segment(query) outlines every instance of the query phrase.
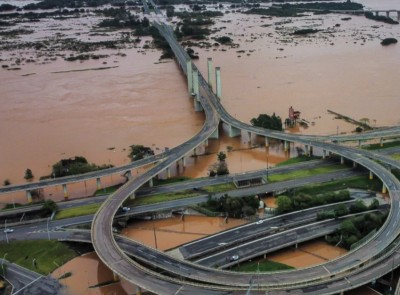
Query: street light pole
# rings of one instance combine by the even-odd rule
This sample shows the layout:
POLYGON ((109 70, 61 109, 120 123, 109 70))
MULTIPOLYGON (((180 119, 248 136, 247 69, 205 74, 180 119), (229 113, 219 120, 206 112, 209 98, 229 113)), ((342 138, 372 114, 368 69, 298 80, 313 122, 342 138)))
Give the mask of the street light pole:
POLYGON ((5 257, 6 257, 8 253, 5 253, 3 257, 1 265, 2 270, 2 274, 4 278, 5 276, 4 265, 5 257))
POLYGON ((268 172, 269 168, 269 161, 268 163, 269 159, 268 154, 267 155, 267 168, 266 172, 267 182, 268 180, 269 174, 268 176, 269 170, 268 172))
POLYGON ((6 241, 8 245, 9 243, 9 242, 7 230, 6 223, 7 219, 5 219, 4 230, 6 237, 6 241))
POLYGON ((50 217, 48 217, 47 220, 47 226, 48 240, 50 240, 49 224, 50 217))

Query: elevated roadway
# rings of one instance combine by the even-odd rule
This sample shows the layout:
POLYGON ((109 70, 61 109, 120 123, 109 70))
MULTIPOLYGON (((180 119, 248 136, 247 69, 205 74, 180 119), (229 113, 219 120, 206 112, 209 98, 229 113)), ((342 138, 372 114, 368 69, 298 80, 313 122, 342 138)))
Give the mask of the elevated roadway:
MULTIPOLYGON (((391 267, 384 264, 385 259, 395 254, 396 247, 391 245, 399 233, 399 194, 400 184, 398 180, 382 166, 349 148, 330 143, 312 141, 309 137, 305 137, 263 130, 242 123, 229 116, 200 75, 201 95, 200 100, 208 118, 210 112, 217 113, 224 122, 241 130, 249 131, 261 135, 289 141, 294 141, 313 146, 340 155, 365 167, 382 180, 384 184, 388 189, 391 197, 392 205, 387 222, 368 243, 345 256, 321 266, 310 268, 306 270, 264 275, 259 276, 258 290, 253 294, 260 294, 269 289, 269 294, 285 294, 289 292, 295 292, 307 294, 323 293, 328 294, 353 288, 382 275, 385 270, 390 271, 391 267)), ((153 292, 160 294, 245 294, 245 289, 251 288, 253 274, 234 274, 210 270, 205 278, 198 278, 202 273, 193 269, 179 273, 181 280, 144 267, 135 261, 131 261, 119 248, 112 236, 111 227, 113 216, 124 200, 150 178, 163 169, 163 165, 169 165, 181 157, 183 153, 177 153, 138 178, 126 184, 105 202, 96 215, 92 227, 92 239, 95 249, 99 256, 114 272, 128 280, 153 292)), ((171 34, 169 27, 164 26, 159 29, 169 43, 183 69, 187 59, 183 51, 171 34)), ((202 132, 199 137, 204 139, 202 132)))

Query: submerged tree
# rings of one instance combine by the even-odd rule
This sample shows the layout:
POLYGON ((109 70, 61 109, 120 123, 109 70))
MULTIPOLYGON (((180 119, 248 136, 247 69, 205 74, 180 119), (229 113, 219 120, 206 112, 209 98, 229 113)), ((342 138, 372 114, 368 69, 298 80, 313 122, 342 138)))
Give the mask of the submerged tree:
POLYGON ((26 169, 24 177, 24 179, 28 180, 32 180, 34 177, 31 169, 27 168, 29 169, 26 169))

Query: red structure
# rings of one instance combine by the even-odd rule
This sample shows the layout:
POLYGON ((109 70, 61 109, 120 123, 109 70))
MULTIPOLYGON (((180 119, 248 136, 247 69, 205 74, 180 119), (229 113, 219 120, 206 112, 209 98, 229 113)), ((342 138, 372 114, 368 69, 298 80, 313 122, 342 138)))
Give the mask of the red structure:
POLYGON ((292 106, 289 109, 289 117, 290 121, 294 122, 298 119, 300 118, 300 111, 295 111, 292 106))

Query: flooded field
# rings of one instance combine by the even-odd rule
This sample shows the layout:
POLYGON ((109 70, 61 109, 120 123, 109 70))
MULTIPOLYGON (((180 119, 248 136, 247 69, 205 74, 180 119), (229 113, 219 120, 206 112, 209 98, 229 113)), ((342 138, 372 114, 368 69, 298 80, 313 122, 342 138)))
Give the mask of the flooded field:
POLYGON ((149 221, 136 221, 130 224, 127 228, 123 229, 122 234, 132 239, 137 240, 145 244, 163 251, 177 247, 183 244, 212 234, 231 228, 241 225, 247 222, 246 220, 229 218, 227 224, 224 217, 211 217, 188 215, 182 219, 181 216, 176 216, 171 218, 149 221))
POLYGON ((299 245, 297 249, 293 248, 281 250, 269 255, 267 255, 267 259, 289 265, 296 268, 301 268, 319 264, 324 263, 337 257, 341 256, 347 252, 347 250, 327 244, 326 242, 319 240, 308 242, 299 245))
MULTIPOLYGON (((121 165, 128 162, 127 153, 130 144, 145 144, 160 153, 165 147, 173 147, 187 140, 199 130, 204 120, 203 114, 194 112, 191 100, 187 99, 186 82, 174 62, 158 63, 159 51, 139 49, 145 44, 145 39, 136 49, 121 50, 126 56, 111 53, 109 59, 78 62, 67 62, 59 59, 47 64, 23 64, 20 71, 0 71, 2 90, 0 114, 0 132, 6 140, 1 143, 0 167, 0 180, 8 179, 13 183, 22 183, 25 168, 31 168, 36 179, 51 172, 50 166, 62 158, 80 155, 97 164, 121 165), (54 73, 59 71, 80 70, 102 66, 106 60, 108 70, 54 73)), ((400 87, 395 80, 399 73, 398 46, 383 47, 378 43, 383 37, 399 37, 399 26, 392 26, 354 16, 348 21, 341 20, 341 15, 310 16, 296 19, 267 18, 237 13, 226 13, 214 27, 225 27, 211 37, 229 35, 238 46, 208 49, 194 48, 199 54, 198 67, 205 73, 206 57, 212 57, 215 66, 222 66, 223 103, 230 113, 245 122, 261 113, 276 113, 285 119, 290 105, 301 112, 301 117, 315 124, 307 129, 300 128, 296 132, 316 134, 333 134, 353 131, 355 126, 336 120, 325 112, 330 109, 357 119, 367 117, 372 125, 381 126, 399 124, 397 95, 400 87), (295 27, 311 27, 326 30, 331 33, 307 37, 292 38, 289 34, 295 27)), ((229 170, 235 172, 256 169, 266 166, 265 151, 261 148, 242 152, 233 152, 228 155, 229 170)), ((191 160, 184 174, 193 177, 204 176, 215 158, 211 155, 191 160)), ((248 145, 248 139, 229 139, 225 137, 218 142, 210 141, 209 151, 213 153, 231 146, 241 148, 248 145)), ((271 166, 286 157, 280 152, 270 159, 271 166)), ((62 30, 69 22, 65 21, 53 29, 62 30)), ((365 4, 372 7, 374 1, 364 0, 365 4)), ((79 38, 87 38, 87 33, 81 31, 79 38)), ((388 0, 384 7, 395 5, 388 0)))
POLYGON ((113 274, 100 260, 95 252, 92 252, 73 259, 62 266, 53 272, 52 275, 55 278, 59 278, 69 273, 71 274, 69 277, 60 279, 60 283, 66 287, 63 290, 63 295, 124 295, 133 294, 135 290, 135 286, 123 280, 117 282, 113 282, 113 274), (96 286, 100 284, 105 284, 105 286, 96 286))

